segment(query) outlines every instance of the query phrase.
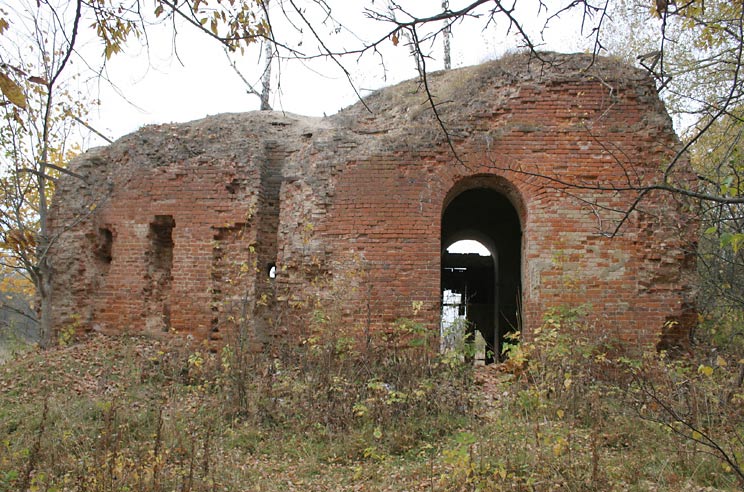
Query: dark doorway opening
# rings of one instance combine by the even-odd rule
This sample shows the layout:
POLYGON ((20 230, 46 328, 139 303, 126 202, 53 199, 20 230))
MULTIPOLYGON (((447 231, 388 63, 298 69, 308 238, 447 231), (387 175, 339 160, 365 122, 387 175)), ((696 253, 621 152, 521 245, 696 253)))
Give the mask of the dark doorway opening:
POLYGON ((443 337, 448 331, 447 324, 452 322, 455 313, 455 324, 466 322, 466 336, 473 341, 479 333, 485 342, 484 354, 476 354, 476 360, 483 358, 487 364, 501 358, 505 336, 519 330, 521 295, 521 227, 518 213, 508 198, 494 189, 482 187, 469 189, 454 197, 444 210, 442 221, 442 267, 441 280, 443 337), (484 246, 488 254, 482 253, 447 251, 453 243, 463 240, 474 240, 484 246))

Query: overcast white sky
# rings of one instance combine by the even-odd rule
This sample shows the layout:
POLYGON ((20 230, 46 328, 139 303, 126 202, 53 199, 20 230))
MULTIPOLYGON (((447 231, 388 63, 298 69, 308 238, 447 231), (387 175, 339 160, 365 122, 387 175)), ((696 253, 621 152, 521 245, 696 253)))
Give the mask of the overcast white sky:
MULTIPOLYGON (((165 29, 150 31, 150 49, 132 43, 125 53, 114 56, 107 65, 107 77, 115 83, 120 94, 106 83, 99 84, 101 106, 89 116, 91 123, 110 138, 118 138, 146 124, 189 121, 213 114, 257 110, 259 105, 258 97, 246 93, 245 86, 229 65, 227 57, 219 43, 182 25, 177 46, 178 57, 174 56, 169 32, 165 29)), ((271 101, 273 109, 311 116, 329 115, 355 102, 357 98, 345 77, 335 64, 327 60, 308 62, 285 60, 273 68, 275 88, 280 84, 271 101)), ((507 36, 504 18, 485 29, 485 19, 468 19, 455 26, 452 38, 452 67, 476 64, 494 58, 518 46, 514 36, 507 36)), ((390 40, 383 45, 382 58, 371 54, 362 57, 348 56, 342 60, 363 96, 373 90, 415 77, 415 65, 402 41, 397 47, 390 40)), ((363 17, 362 6, 373 4, 368 0, 329 0, 336 18, 354 31, 354 36, 346 31, 333 35, 327 34, 330 28, 318 22, 318 31, 337 47, 358 47, 362 42, 357 38, 374 39, 390 27, 363 17)), ((575 30, 566 27, 577 24, 564 17, 547 32, 545 48, 563 52, 580 51, 582 41, 575 30)), ((317 44, 306 30, 300 35, 283 21, 277 0, 273 0, 272 21, 278 37, 306 52, 317 50, 317 44)), ((246 78, 257 85, 263 66, 257 61, 258 48, 234 60, 246 78)), ((408 0, 400 3, 413 7, 415 15, 431 15, 440 10, 441 0, 408 0)), ((535 39, 539 40, 536 2, 521 0, 519 14, 530 23, 535 39)), ((432 59, 428 61, 427 69, 434 70, 443 68, 441 40, 431 46, 432 59)), ((101 48, 92 40, 86 48, 94 56, 101 48)), ((469 2, 450 0, 452 9, 469 2)), ((385 3, 378 0, 373 6, 385 3)))

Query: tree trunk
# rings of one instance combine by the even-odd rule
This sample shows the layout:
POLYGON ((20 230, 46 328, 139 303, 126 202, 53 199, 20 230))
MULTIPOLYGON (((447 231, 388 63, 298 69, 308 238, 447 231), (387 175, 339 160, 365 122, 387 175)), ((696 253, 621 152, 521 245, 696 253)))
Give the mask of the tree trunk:
POLYGON ((52 299, 51 270, 45 257, 40 263, 39 268, 39 276, 40 276, 38 289, 39 301, 39 343, 42 348, 49 348, 53 343, 52 310, 52 299))
MULTIPOLYGON (((270 100, 271 86, 271 71, 274 54, 274 44, 271 40, 267 38, 264 45, 264 54, 266 63, 262 79, 261 103, 260 110, 271 110, 270 100)), ((270 26, 268 11, 270 0, 264 0, 263 4, 264 14, 267 22, 270 26)))
POLYGON ((261 103, 260 110, 271 110, 270 100, 271 84, 271 65, 273 58, 273 44, 267 40, 264 47, 266 59, 266 64, 262 80, 261 103))
MULTIPOLYGON (((450 50, 451 52, 450 42, 451 30, 448 25, 443 31, 444 51, 444 70, 451 70, 451 57, 450 50)), ((449 9, 449 0, 443 0, 442 7, 445 12, 449 9)))

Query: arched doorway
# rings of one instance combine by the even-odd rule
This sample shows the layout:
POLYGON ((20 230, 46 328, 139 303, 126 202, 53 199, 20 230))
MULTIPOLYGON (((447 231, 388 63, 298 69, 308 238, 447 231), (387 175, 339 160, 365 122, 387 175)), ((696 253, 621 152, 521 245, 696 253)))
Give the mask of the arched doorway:
POLYGON ((442 260, 441 285, 443 325, 447 323, 456 307, 459 320, 465 319, 473 335, 478 331, 485 341, 486 364, 500 357, 505 335, 519 329, 521 294, 521 248, 522 238, 519 214, 507 196, 493 188, 485 187, 472 187, 454 196, 445 207, 442 217, 442 260), (475 253, 448 251, 451 245, 462 240, 475 240, 485 248, 489 255, 475 253))

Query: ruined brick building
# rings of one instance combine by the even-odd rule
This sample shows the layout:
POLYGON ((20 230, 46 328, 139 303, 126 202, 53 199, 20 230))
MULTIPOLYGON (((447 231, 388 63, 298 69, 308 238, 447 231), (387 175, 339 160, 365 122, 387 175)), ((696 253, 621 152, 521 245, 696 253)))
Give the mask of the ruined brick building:
POLYGON ((520 327, 528 336, 550 307, 587 305, 589 324, 598 332, 632 344, 648 345, 684 334, 694 316, 691 287, 693 223, 676 197, 651 192, 626 216, 638 194, 634 189, 659 180, 664 167, 680 147, 650 76, 615 60, 578 55, 545 54, 542 61, 521 53, 478 66, 432 74, 429 81, 444 132, 419 83, 413 80, 377 92, 331 117, 311 118, 273 112, 218 115, 191 123, 151 126, 81 156, 72 168, 86 179, 62 178, 54 200, 53 228, 59 235, 50 254, 54 275, 54 324, 114 332, 185 332, 202 339, 219 340, 245 325, 260 339, 302 328, 312 310, 321 309, 342 328, 360 333, 386 329, 399 317, 413 317, 438 331, 443 291, 461 292, 467 300, 471 319, 495 346, 506 332, 520 327), (489 249, 490 257, 446 254, 449 244, 467 238, 477 240, 489 249))

